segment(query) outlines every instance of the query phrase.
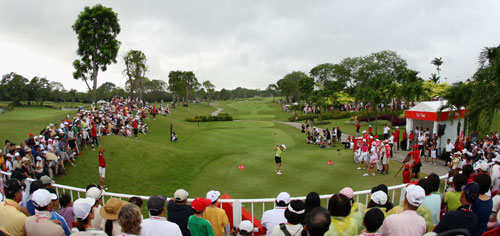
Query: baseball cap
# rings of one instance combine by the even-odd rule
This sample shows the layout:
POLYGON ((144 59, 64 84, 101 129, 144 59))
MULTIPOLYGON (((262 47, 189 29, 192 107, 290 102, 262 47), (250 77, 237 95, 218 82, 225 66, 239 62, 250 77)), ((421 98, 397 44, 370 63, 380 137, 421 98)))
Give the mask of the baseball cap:
POLYGON ((177 202, 181 202, 187 199, 189 195, 187 191, 183 189, 179 189, 175 191, 174 196, 174 197, 177 202))
POLYGON ((285 150, 286 148, 285 144, 281 144, 281 148, 282 146, 285 150))
POLYGON ((376 203, 380 205, 384 205, 386 204, 388 199, 387 198, 387 194, 384 192, 380 190, 378 191, 377 191, 371 195, 371 200, 376 203))
POLYGON ((206 198, 210 200, 213 204, 220 196, 220 192, 219 191, 211 190, 206 194, 206 198))
POLYGON ((29 161, 29 158, 27 157, 23 157, 22 159, 23 163, 25 161, 29 161))
POLYGON ((253 232, 253 227, 254 229, 252 222, 248 220, 246 220, 242 221, 239 225, 239 227, 240 231, 244 231, 248 233, 251 232, 253 232))
POLYGON ((472 203, 476 201, 479 195, 480 189, 480 188, 479 184, 475 182, 472 182, 462 186, 462 189, 466 197, 466 199, 472 203))
POLYGON ((276 199, 277 203, 278 202, 282 201, 286 203, 284 204, 289 204, 290 200, 290 196, 289 193, 285 192, 280 192, 282 193, 279 193, 276 199))
POLYGON ((406 198, 409 203, 413 206, 417 207, 421 205, 425 198, 425 193, 424 189, 420 186, 416 185, 409 185, 406 190, 406 198))
POLYGON ((150 197, 147 203, 148 210, 152 215, 156 215, 161 214, 165 205, 166 197, 162 195, 155 195, 150 197))
POLYGON ((33 133, 29 133, 29 136, 33 136, 33 133))
POLYGON ((478 164, 477 168, 481 170, 486 171, 488 170, 489 166, 487 162, 482 161, 478 164))
POLYGON ((102 190, 97 187, 92 187, 88 189, 86 193, 86 197, 90 197, 96 200, 96 201, 100 199, 103 195, 104 194, 104 190, 102 190))
POLYGON ((17 152, 15 152, 14 156, 17 157, 21 155, 17 152))
POLYGON ((342 189, 339 193, 347 197, 348 199, 352 199, 353 197, 353 189, 349 187, 346 187, 342 189))
POLYGON ((203 212, 207 206, 211 205, 211 201, 209 199, 201 198, 197 198, 191 203, 191 207, 197 212, 203 212))
POLYGON ((48 190, 44 189, 38 189, 32 194, 32 198, 33 204, 37 207, 45 207, 51 203, 53 199, 54 200, 57 200, 57 195, 55 194, 50 193, 48 190))
POLYGON ((49 176, 45 175, 40 178, 40 179, 43 185, 45 185, 52 184, 52 180, 49 176))

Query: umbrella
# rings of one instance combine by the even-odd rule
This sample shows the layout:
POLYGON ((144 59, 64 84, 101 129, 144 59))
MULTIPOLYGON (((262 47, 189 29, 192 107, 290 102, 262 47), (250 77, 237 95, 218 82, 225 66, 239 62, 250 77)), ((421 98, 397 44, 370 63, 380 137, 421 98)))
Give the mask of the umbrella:
POLYGON ((98 102, 97 100, 97 104, 100 104, 107 103, 107 102, 103 100, 99 100, 98 102))
POLYGON ((47 153, 45 156, 47 160, 51 161, 52 160, 56 160, 59 158, 53 153, 47 153))

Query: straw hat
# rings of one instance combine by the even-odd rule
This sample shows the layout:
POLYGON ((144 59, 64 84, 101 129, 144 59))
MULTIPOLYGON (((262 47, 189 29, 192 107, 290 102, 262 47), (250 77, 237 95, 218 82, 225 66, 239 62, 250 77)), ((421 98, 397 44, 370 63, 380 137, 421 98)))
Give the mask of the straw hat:
POLYGON ((118 215, 119 211, 124 204, 128 203, 117 198, 110 198, 104 205, 100 210, 100 215, 105 219, 110 220, 114 220, 118 219, 118 215))

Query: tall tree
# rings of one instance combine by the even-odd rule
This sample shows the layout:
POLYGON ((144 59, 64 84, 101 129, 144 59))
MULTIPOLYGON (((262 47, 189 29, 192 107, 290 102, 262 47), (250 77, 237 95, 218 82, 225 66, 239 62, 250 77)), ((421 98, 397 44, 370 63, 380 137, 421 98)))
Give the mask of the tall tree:
POLYGON ((81 58, 72 62, 75 69, 73 76, 76 79, 82 79, 86 84, 89 90, 92 91, 92 104, 96 102, 97 79, 99 71, 106 71, 109 64, 116 63, 116 57, 120 46, 120 42, 116 38, 120 31, 117 14, 110 8, 97 4, 91 8, 87 6, 79 15, 72 27, 78 37, 78 46, 77 53, 81 58), (92 88, 89 84, 89 81, 93 82, 92 88))
POLYGON ((129 50, 123 57, 124 62, 125 64, 125 68, 123 72, 127 77, 127 83, 129 87, 131 97, 133 94, 135 89, 139 89, 139 99, 142 100, 142 94, 144 87, 144 82, 145 74, 148 70, 147 61, 146 55, 142 51, 136 50, 129 50))
POLYGON ((172 92, 173 96, 173 104, 175 108, 175 104, 179 101, 179 97, 183 97, 186 92, 185 91, 186 85, 185 87, 185 82, 183 79, 183 72, 181 71, 170 71, 169 76, 168 74, 169 79, 168 83, 169 85, 168 89, 172 92))
MULTIPOLYGON (((447 104, 439 109, 442 111, 445 109, 450 109, 451 113, 449 117, 452 122, 455 115, 459 115, 461 108, 467 109, 472 94, 471 89, 469 84, 461 82, 453 83, 446 91, 443 97, 447 100, 447 104)), ((457 131, 457 135, 460 136, 461 126, 460 118, 458 120, 457 131)), ((466 127, 466 124, 463 125, 466 127)))
POLYGON ((307 102, 309 102, 313 91, 314 91, 314 87, 315 83, 313 78, 309 77, 303 77, 299 82, 299 90, 301 93, 301 98, 307 102))
POLYGON ((65 91, 65 89, 62 83, 54 81, 51 81, 49 84, 50 92, 53 99, 51 99, 55 102, 62 100, 63 100, 63 94, 65 91))
POLYGON ((267 88, 265 89, 271 93, 273 100, 273 104, 275 101, 275 96, 278 89, 278 86, 275 84, 269 84, 267 88))
POLYGON ((42 78, 34 76, 31 80, 27 86, 28 94, 28 102, 33 101, 40 105, 42 105, 45 100, 49 99, 50 91, 50 87, 49 82, 46 78, 42 78))
POLYGON ((205 80, 202 84, 205 89, 206 95, 207 93, 208 102, 210 102, 214 93, 215 93, 215 87, 208 79, 206 82, 205 80))
POLYGON ((0 86, 1 86, 5 97, 12 101, 14 105, 21 105, 21 102, 28 100, 28 92, 27 85, 30 81, 23 76, 13 72, 3 76, 0 82, 0 86))
POLYGON ((437 73, 437 77, 440 78, 440 73, 441 69, 440 67, 443 63, 442 57, 436 57, 431 61, 431 65, 432 64, 436 66, 437 73))
POLYGON ((284 94, 287 101, 289 102, 293 102, 297 101, 300 94, 299 86, 299 82, 300 80, 308 77, 304 72, 299 71, 295 71, 286 75, 281 79, 277 82, 280 91, 284 94), (291 98, 291 101, 288 99, 291 98))
POLYGON ((185 71, 184 73, 183 71, 182 77, 184 81, 185 89, 185 102, 188 102, 190 93, 193 93, 196 87, 200 85, 195 75, 192 71, 185 71))

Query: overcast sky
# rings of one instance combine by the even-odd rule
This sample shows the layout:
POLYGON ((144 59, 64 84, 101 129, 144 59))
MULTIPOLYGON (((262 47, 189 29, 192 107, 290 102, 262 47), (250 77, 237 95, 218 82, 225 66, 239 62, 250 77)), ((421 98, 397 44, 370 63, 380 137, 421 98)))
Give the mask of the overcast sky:
POLYGON ((124 66, 121 56, 130 49, 141 50, 147 55, 149 68, 148 78, 168 81, 168 73, 172 70, 193 70, 199 81, 211 80, 218 89, 242 87, 263 89, 292 71, 303 71, 308 73, 312 67, 322 63, 338 63, 342 58, 365 55, 382 50, 394 50, 408 61, 409 67, 420 72, 420 76, 426 79, 436 70, 430 62, 434 57, 442 57, 444 61, 441 74, 449 82, 468 79, 477 69, 477 56, 482 48, 499 45, 500 0, 480 1, 456 0, 441 1, 431 0, 369 0, 322 1, 284 0, 280 1, 264 0, 243 1, 239 0, 128 1, 120 0, 109 1, 27 0, 20 1, 0 0, 0 74, 16 72, 30 79, 34 76, 46 77, 50 80, 62 82, 67 89, 74 88, 80 91, 86 91, 85 82, 72 79, 72 63, 76 58, 77 38, 71 27, 84 6, 100 3, 113 9, 118 15, 121 31, 118 38, 121 42, 118 63, 110 66, 107 72, 99 73, 98 83, 111 82, 123 88, 125 79, 122 73, 124 66))

